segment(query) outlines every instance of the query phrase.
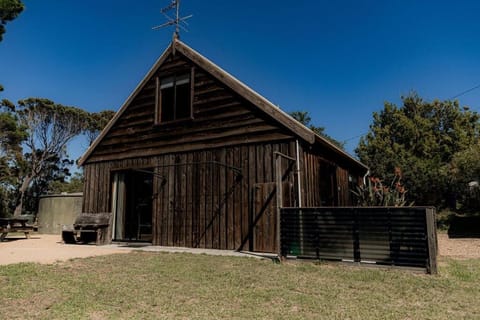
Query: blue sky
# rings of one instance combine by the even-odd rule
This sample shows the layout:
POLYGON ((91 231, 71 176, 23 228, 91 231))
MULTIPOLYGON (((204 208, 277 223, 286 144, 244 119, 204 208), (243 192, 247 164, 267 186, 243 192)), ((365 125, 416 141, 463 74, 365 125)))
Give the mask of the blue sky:
MULTIPOLYGON (((339 140, 349 140, 345 148, 352 154, 358 142, 358 136, 368 131, 373 112, 381 110, 385 101, 400 103, 400 96, 416 90, 425 99, 447 99, 480 83, 480 23, 478 19, 480 1, 372 1, 266 1, 183 0, 181 12, 195 15, 189 21, 189 33, 181 32, 182 40, 286 111, 302 110, 309 111, 315 124, 326 127, 327 133, 339 140)), ((169 0, 66 1, 52 0, 25 0, 26 9, 18 19, 8 24, 4 39, 0 44, 0 82, 6 89, 0 96, 14 101, 29 97, 44 97, 66 105, 73 105, 92 111, 107 109, 117 110, 170 42, 173 30, 169 28, 152 32, 151 27, 166 22, 159 10, 169 4, 169 0)), ((480 88, 459 97, 460 103, 480 112, 480 88)), ((87 146, 82 140, 69 149, 73 158, 78 158, 87 146)))

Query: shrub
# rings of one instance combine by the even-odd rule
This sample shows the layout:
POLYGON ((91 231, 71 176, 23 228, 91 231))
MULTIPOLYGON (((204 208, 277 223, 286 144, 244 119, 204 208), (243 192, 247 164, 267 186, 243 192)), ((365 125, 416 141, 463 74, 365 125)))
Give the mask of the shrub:
MULTIPOLYGON (((396 168, 393 179, 388 186, 383 184, 379 178, 373 177, 368 177, 363 185, 356 187, 356 190, 350 190, 357 197, 357 206, 393 206, 398 207, 405 206, 407 202, 405 196, 407 191, 402 184, 401 180, 402 178, 402 174, 400 168, 396 168)), ((413 205, 412 202, 409 206, 413 205)))

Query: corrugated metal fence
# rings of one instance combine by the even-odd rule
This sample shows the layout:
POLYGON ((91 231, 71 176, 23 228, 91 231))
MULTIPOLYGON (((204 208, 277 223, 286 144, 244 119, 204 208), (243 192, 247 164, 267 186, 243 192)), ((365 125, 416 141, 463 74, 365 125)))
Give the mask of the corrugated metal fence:
POLYGON ((437 240, 436 236, 435 209, 428 207, 326 207, 322 208, 281 208, 281 256, 293 256, 301 258, 308 258, 345 261, 406 267, 425 268, 428 273, 436 273, 437 240))

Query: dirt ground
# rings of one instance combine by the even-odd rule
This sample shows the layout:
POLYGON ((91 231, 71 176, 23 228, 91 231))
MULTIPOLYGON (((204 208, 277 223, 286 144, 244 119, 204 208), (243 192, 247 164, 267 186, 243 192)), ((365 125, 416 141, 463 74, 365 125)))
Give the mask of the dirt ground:
MULTIPOLYGON (((5 241, 0 243, 0 265, 4 265, 23 262, 34 262, 48 264, 75 258, 81 258, 93 256, 130 252, 132 250, 125 248, 117 248, 113 246, 77 245, 72 245, 64 244, 59 235, 45 235, 33 234, 30 239, 26 239, 23 235, 13 236, 9 235, 5 241)), ((447 234, 443 233, 438 233, 439 255, 456 259, 480 259, 480 238, 470 239, 449 239, 447 234)))
POLYGON ((458 259, 480 259, 480 238, 448 238, 448 235, 445 233, 438 233, 438 237, 439 255, 441 256, 453 258, 458 259))
POLYGON ((118 249, 93 245, 74 245, 64 244, 59 235, 45 235, 35 234, 31 235, 30 239, 26 239, 24 235, 11 235, 9 234, 4 242, 0 242, 0 265, 4 265, 25 262, 34 262, 46 264, 50 264, 60 261, 64 261, 75 258, 82 258, 94 256, 129 252, 124 249, 118 249))

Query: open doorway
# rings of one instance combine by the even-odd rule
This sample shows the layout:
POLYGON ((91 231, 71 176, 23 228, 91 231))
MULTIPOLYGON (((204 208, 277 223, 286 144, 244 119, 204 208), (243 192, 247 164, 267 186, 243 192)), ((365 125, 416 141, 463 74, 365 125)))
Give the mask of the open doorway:
POLYGON ((321 161, 320 164, 320 186, 321 202, 321 206, 338 206, 338 190, 337 185, 336 166, 327 162, 321 161))
POLYGON ((152 232, 152 207, 153 185, 153 170, 149 169, 143 169, 141 170, 132 170, 117 172, 113 174, 113 186, 112 190, 113 194, 113 201, 112 208, 115 216, 113 236, 113 240, 122 241, 140 241, 151 242, 153 237, 152 232))

